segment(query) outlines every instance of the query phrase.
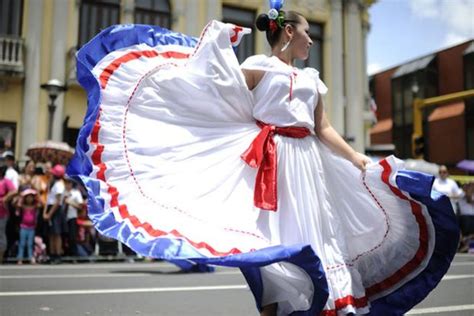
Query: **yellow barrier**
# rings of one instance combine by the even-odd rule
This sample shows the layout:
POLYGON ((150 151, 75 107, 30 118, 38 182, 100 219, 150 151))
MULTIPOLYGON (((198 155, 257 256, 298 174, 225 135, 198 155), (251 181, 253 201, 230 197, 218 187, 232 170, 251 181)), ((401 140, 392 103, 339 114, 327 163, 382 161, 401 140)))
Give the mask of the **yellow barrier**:
POLYGON ((462 185, 466 183, 474 182, 474 176, 462 175, 451 175, 448 177, 455 181, 461 184, 462 185))

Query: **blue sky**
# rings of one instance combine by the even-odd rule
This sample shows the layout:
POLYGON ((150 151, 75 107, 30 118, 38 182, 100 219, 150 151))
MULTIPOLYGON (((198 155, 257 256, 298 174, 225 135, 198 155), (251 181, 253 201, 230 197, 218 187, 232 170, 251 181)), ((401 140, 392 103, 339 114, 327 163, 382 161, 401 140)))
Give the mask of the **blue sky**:
POLYGON ((428 54, 474 38, 474 0, 379 0, 369 9, 371 28, 367 40, 367 54, 368 73, 371 74, 392 67, 428 54))

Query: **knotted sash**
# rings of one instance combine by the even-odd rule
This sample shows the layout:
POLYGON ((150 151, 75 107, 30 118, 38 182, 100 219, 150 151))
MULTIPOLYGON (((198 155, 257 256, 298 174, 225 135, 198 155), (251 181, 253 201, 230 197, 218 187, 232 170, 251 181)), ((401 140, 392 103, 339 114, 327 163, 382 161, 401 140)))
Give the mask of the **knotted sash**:
POLYGON ((273 138, 274 134, 295 138, 303 138, 310 135, 310 129, 303 127, 292 126, 286 127, 279 127, 261 122, 257 120, 257 125, 262 129, 245 152, 240 156, 251 168, 258 168, 255 185, 254 194, 254 203, 256 207, 267 210, 277 211, 277 160, 276 145, 273 138))

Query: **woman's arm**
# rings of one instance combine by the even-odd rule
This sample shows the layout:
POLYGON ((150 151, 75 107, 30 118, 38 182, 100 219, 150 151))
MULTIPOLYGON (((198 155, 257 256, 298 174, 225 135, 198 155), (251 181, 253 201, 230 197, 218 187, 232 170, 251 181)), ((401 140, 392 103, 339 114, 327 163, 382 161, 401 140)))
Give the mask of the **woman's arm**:
POLYGON ((319 95, 318 101, 318 105, 316 107, 314 115, 315 119, 315 132, 319 139, 334 152, 353 163, 355 166, 361 170, 365 170, 367 164, 370 163, 370 159, 366 156, 356 151, 344 141, 344 140, 331 125, 328 120, 324 111, 322 99, 319 95))

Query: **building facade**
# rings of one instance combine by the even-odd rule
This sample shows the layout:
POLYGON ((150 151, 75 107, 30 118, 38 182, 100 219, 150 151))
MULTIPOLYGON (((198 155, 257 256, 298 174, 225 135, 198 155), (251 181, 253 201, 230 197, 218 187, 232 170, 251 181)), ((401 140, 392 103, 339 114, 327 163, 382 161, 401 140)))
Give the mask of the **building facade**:
MULTIPOLYGON (((371 94, 375 100, 378 110, 378 122, 370 131, 372 144, 395 144, 397 157, 406 158, 412 157, 413 109, 413 101, 415 97, 422 99, 448 95, 474 89, 474 39, 455 46, 418 58, 414 60, 380 72, 371 76, 369 82, 371 94)), ((446 102, 423 110, 423 130, 424 146, 423 155, 425 160, 451 166, 464 159, 474 159, 474 97, 452 102, 446 102)))
MULTIPOLYGON (((237 53, 238 60, 242 61, 250 55, 270 52, 263 33, 255 30, 253 24, 259 13, 268 11, 268 0, 208 0, 204 1, 190 0, 0 0, 0 151, 12 150, 18 159, 23 159, 29 145, 48 139, 48 128, 52 125, 52 140, 66 142, 73 146, 86 111, 87 103, 86 94, 76 81, 75 55, 77 50, 101 30, 111 25, 123 23, 154 24, 197 37, 209 20, 216 19, 252 28, 254 32, 249 36, 245 37, 237 53), (49 118, 48 109, 49 100, 47 92, 39 87, 53 78, 67 85, 67 91, 59 95, 54 103, 56 107, 52 119, 49 118)), ((285 9, 301 12, 310 22, 310 35, 314 41, 309 60, 297 65, 314 67, 320 70, 321 76, 330 89, 325 101, 327 113, 334 127, 359 151, 363 151, 368 142, 368 130, 371 118, 368 108, 369 93, 366 66, 365 40, 369 27, 367 9, 375 0, 286 0, 285 9)))

